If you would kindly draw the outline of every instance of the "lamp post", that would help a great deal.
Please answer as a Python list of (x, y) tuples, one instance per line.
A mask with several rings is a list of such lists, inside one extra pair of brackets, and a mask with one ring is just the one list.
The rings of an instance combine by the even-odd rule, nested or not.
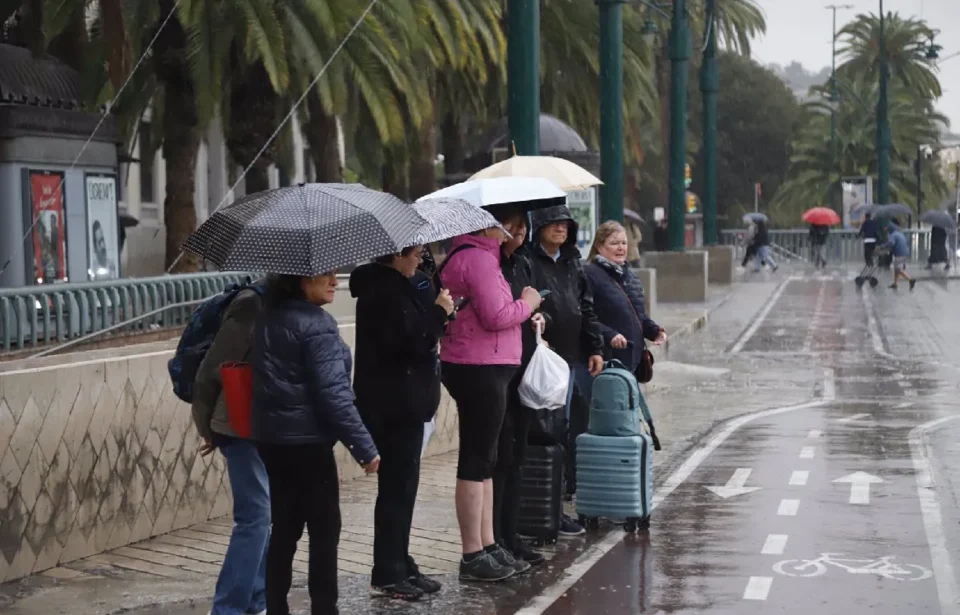
[(510, 137), (519, 155), (540, 155), (540, 25), (539, 0), (509, 0), (508, 9), (508, 121)]
[(878, 163), (878, 204), (889, 204), (889, 152), (891, 145), (891, 139), (888, 115), (888, 61), (886, 49), (885, 22), (885, 16), (883, 6), (883, 0), (879, 0), (880, 10), (880, 31), (879, 52), (880, 56), (879, 85), (880, 90), (877, 111), (877, 141)]
[(706, 33), (703, 60), (700, 77), (700, 87), (703, 99), (703, 123), (704, 127), (703, 144), (703, 164), (704, 174), (703, 199), (703, 234), (705, 246), (716, 245), (718, 241), (717, 229), (717, 95), (719, 88), (719, 76), (716, 59), (716, 0), (706, 0)]
[[(830, 83), (831, 85), (830, 100), (832, 104), (831, 109), (831, 154), (833, 165), (838, 173), (838, 181), (842, 183), (842, 170), (840, 158), (837, 151), (837, 111), (836, 106), (839, 102), (839, 96), (836, 78), (836, 67), (837, 17), (837, 11), (841, 9), (853, 9), (854, 5), (848, 4), (841, 5), (829, 5), (824, 8), (832, 11), (833, 15), (832, 38), (832, 63)], [(840, 215), (842, 207), (842, 186), (836, 191), (835, 210)]]
[(683, 251), (685, 240), (685, 200), (686, 128), (688, 66), (690, 54), (689, 26), (686, 5), (686, 0), (674, 0), (670, 38), (671, 80), (671, 96), (670, 100), (671, 120), (669, 179), (668, 238), (670, 251)]
[(600, 16), (600, 58), (601, 111), (600, 120), (601, 142), (601, 179), (604, 183), (600, 188), (602, 221), (612, 220), (623, 223), (624, 192), (623, 169), (624, 165), (623, 142), (623, 51), (622, 0), (598, 0)]

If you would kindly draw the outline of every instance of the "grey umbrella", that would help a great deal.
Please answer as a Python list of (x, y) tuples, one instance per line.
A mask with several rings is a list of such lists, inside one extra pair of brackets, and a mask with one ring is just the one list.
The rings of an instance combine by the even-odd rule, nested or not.
[(950, 214), (944, 211), (932, 210), (924, 213), (921, 217), (921, 221), (935, 227), (940, 227), (952, 233), (957, 231), (957, 223)]
[(398, 252), (414, 243), (416, 235), (427, 223), (412, 206), (389, 194), (372, 190), (357, 184), (303, 184), (249, 195), (217, 211), (185, 242), (183, 249), (198, 255), (222, 269), (313, 276), (380, 256)]
[(852, 213), (859, 216), (863, 213), (870, 213), (873, 217), (890, 218), (900, 216), (913, 216), (913, 211), (907, 205), (893, 203), (895, 204), (878, 205), (878, 204), (861, 205), (854, 209)]
[(633, 222), (638, 225), (644, 225), (645, 223), (644, 219), (636, 212), (632, 210), (628, 209), (624, 209), (624, 217), (625, 221)]
[(765, 223), (768, 221), (768, 217), (764, 214), (756, 212), (752, 212), (750, 213), (744, 214), (743, 219), (744, 223), (748, 224), (751, 222), (761, 222)]
[(423, 245), (493, 227), (499, 228), (509, 235), (493, 215), (485, 209), (477, 207), (465, 200), (448, 198), (440, 198), (421, 201), (413, 205), (416, 212), (428, 222), (419, 230), (410, 245)]

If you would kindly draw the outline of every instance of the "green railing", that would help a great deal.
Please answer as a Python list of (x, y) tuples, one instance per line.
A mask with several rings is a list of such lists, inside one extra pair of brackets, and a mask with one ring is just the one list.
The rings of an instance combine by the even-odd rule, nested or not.
[(218, 272), (92, 282), (44, 285), (0, 290), (0, 351), (11, 351), (38, 348), (65, 342), (108, 329), (113, 333), (133, 333), (180, 326), (186, 323), (193, 311), (192, 303), (219, 293), (228, 285), (245, 281), (251, 275), (237, 272), (223, 273)]
[[(829, 262), (863, 262), (863, 242), (855, 230), (831, 230), (827, 244), (827, 258)], [(803, 260), (811, 260), (811, 245), (808, 229), (790, 229), (788, 230), (769, 230), (770, 242), (781, 256), (790, 256)], [(915, 262), (926, 262), (930, 249), (930, 231), (912, 229), (903, 231), (911, 247), (911, 260)], [(721, 243), (725, 245), (735, 245), (738, 249), (738, 256), (742, 259), (745, 248), (746, 230), (724, 230), (721, 234)], [(948, 246), (953, 245), (953, 239), (948, 239)]]

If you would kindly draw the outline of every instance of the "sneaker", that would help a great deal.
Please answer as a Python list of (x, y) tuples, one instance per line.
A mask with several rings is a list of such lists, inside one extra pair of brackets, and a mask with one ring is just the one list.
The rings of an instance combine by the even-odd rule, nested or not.
[(408, 601), (416, 601), (423, 597), (424, 591), (408, 581), (405, 580), (398, 583), (384, 586), (371, 586), (371, 593), (375, 596), (386, 597)]
[(528, 545), (521, 540), (516, 540), (516, 549), (513, 549), (513, 554), (516, 558), (521, 559), (534, 566), (540, 566), (545, 560), (543, 554), (530, 548)]
[(516, 574), (520, 574), (528, 572), (532, 565), (524, 560), (515, 558), (512, 553), (501, 545), (497, 545), (490, 553), (501, 566), (514, 569)]
[(916, 285), (917, 281), (918, 280), (912, 279), (909, 282), (909, 288), (912, 292), (913, 291)]
[(560, 525), (558, 532), (560, 536), (569, 537), (579, 536), (585, 534), (585, 528), (566, 514), (561, 514)]
[(898, 289), (898, 285), (897, 284), (893, 284), (888, 287), (888, 288), (893, 290), (897, 290)]
[(410, 583), (424, 592), (424, 594), (433, 594), (439, 592), (442, 587), (440, 583), (422, 574), (418, 574), (409, 579)]
[(459, 570), (459, 579), (465, 581), (490, 582), (497, 582), (507, 579), (517, 573), (513, 567), (503, 567), (490, 553), (483, 553), (467, 563), (461, 558)]

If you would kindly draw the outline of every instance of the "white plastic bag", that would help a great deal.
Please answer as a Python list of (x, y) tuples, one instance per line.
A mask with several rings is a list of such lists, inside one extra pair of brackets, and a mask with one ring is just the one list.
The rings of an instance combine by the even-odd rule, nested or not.
[(422, 445), (421, 458), (422, 458), (426, 451), (431, 438), (436, 429), (435, 417), (428, 422), (425, 422), (424, 427), (424, 433)]
[(570, 382), (570, 368), (564, 359), (542, 342), (541, 333), (538, 326), (537, 331), (537, 347), (523, 375), (518, 391), (520, 399), (524, 406), (534, 409), (557, 409), (565, 406)]

